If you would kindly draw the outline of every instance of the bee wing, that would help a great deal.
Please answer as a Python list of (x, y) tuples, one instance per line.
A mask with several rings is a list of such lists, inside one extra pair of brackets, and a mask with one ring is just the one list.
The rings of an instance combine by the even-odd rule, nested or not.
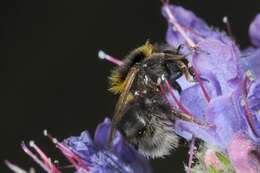
[(115, 109), (114, 115), (112, 120), (110, 133), (109, 140), (109, 146), (111, 149), (113, 139), (115, 135), (116, 130), (116, 126), (117, 124), (120, 120), (123, 115), (124, 114), (122, 114), (126, 104), (127, 104), (127, 98), (132, 85), (136, 75), (139, 70), (140, 69), (136, 66), (133, 66), (130, 70), (125, 79), (126, 83), (122, 92), (117, 102)]

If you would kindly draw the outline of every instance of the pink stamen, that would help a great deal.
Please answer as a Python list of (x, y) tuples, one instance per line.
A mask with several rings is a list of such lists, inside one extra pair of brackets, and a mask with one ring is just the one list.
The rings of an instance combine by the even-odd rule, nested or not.
[(197, 70), (193, 67), (193, 71), (195, 74), (195, 78), (198, 82), (204, 96), (208, 103), (209, 101), (210, 103), (210, 98), (208, 93), (203, 83)]
[(189, 32), (201, 38), (201, 39), (205, 39), (200, 33), (189, 27), (187, 27), (179, 23), (179, 24), (184, 30)]
[(172, 109), (172, 105), (167, 97), (166, 91), (165, 90), (162, 84), (162, 83), (159, 84), (160, 90), (161, 92), (167, 102), (170, 106), (171, 110)]
[[(32, 169), (28, 172), (29, 171), (27, 171), (12, 163), (6, 160), (5, 163), (14, 173), (33, 173), (33, 172), (35, 170)], [(32, 170), (33, 170), (32, 172), (31, 170)]]
[[(173, 15), (171, 11), (168, 3), (165, 3), (164, 6), (165, 11), (168, 17), (169, 22), (174, 26), (173, 30), (175, 30), (180, 33), (180, 34), (186, 42), (188, 45), (188, 46), (192, 48), (192, 50), (196, 50), (197, 49), (197, 45), (194, 43), (192, 39), (191, 40), (187, 34), (186, 35), (185, 29), (183, 29), (181, 25), (177, 22), (177, 20), (174, 15)], [(210, 100), (210, 98), (203, 84), (203, 83), (198, 75), (198, 73), (195, 69), (194, 71), (195, 73), (195, 77), (199, 83), (200, 86), (205, 97), (208, 103)]]
[[(215, 128), (215, 125), (207, 123), (208, 122), (201, 121), (195, 118), (194, 117), (191, 113), (191, 112), (188, 111), (177, 98), (174, 94), (173, 90), (168, 81), (164, 79), (165, 82), (167, 86), (168, 91), (169, 90), (172, 97), (179, 108), (182, 112), (191, 117), (192, 117), (193, 121), (194, 123), (195, 121), (195, 123), (207, 128)], [(172, 105), (169, 99), (167, 98), (165, 89), (164, 88), (162, 84), (160, 82), (159, 86), (163, 96), (164, 96), (166, 101), (167, 101), (170, 106), (172, 106)]]
[(30, 141), (30, 146), (35, 149), (35, 150), (39, 155), (41, 158), (41, 159), (46, 166), (50, 169), (52, 173), (59, 173), (60, 171), (58, 169), (50, 160), (38, 146), (32, 141)]
[(123, 64), (123, 62), (114, 57), (111, 56), (105, 53), (104, 51), (100, 50), (99, 49), (98, 56), (100, 59), (106, 59), (108, 61), (114, 63), (112, 64), (121, 65)]
[[(172, 89), (168, 81), (164, 79), (163, 80), (166, 84), (167, 88), (170, 92), (171, 95), (179, 109), (184, 113), (190, 116), (192, 116), (190, 112), (183, 106), (181, 102), (179, 102), (179, 101), (172, 90)], [(162, 94), (165, 98), (165, 99), (171, 107), (172, 109), (172, 105), (171, 103), (167, 97), (167, 94), (164, 87), (161, 82), (159, 84), (160, 90), (162, 93)]]
[(165, 11), (168, 17), (169, 22), (174, 26), (173, 30), (175, 30), (180, 33), (180, 34), (186, 42), (191, 49), (194, 50), (198, 47), (197, 46), (193, 41), (193, 40), (190, 39), (184, 30), (177, 21), (177, 20), (174, 15), (173, 15), (171, 11), (168, 3), (165, 3), (164, 6)]
[[(48, 166), (50, 165), (46, 165), (46, 161), (43, 161), (41, 160), (34, 154), (32, 152), (23, 142), (21, 145), (21, 146), (25, 153), (29, 156), (40, 166), (47, 172), (50, 173), (59, 173), (61, 172), (57, 169), (53, 169), (50, 167)], [(55, 167), (54, 164), (53, 167)], [(55, 171), (57, 172), (54, 172)]]
[(47, 130), (44, 130), (44, 135), (48, 137), (56, 146), (64, 155), (73, 165), (78, 171), (84, 169), (86, 170), (86, 172), (90, 171), (89, 167), (87, 166), (85, 161), (83, 160), (68, 148), (69, 147), (64, 144), (59, 142), (58, 141), (58, 140), (48, 133)]
[(181, 111), (186, 114), (192, 116), (191, 112), (188, 111), (184, 106), (177, 98), (175, 95), (175, 93), (174, 93), (172, 88), (168, 80), (166, 79), (164, 79), (165, 82), (168, 90), (170, 94)]

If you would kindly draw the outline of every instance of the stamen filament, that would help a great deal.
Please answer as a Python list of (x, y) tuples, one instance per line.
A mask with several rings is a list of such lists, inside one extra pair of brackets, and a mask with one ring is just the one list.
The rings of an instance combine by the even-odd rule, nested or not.
[[(25, 153), (33, 159), (37, 164), (43, 168), (46, 172), (51, 173), (55, 173), (51, 171), (53, 170), (49, 170), (51, 169), (42, 161), (34, 154), (32, 152), (25, 144), (26, 143), (22, 143), (21, 146)], [(60, 173), (59, 171), (56, 173)]]
[(166, 92), (162, 84), (162, 83), (159, 84), (160, 90), (166, 101), (167, 101), (171, 108), (172, 108), (172, 106), (169, 100), (166, 95)]
[(47, 157), (44, 153), (34, 142), (35, 141), (30, 141), (29, 145), (33, 148), (34, 148), (37, 153), (38, 153), (42, 160), (45, 165), (49, 168), (52, 173), (58, 173), (60, 172), (57, 167), (53, 164), (51, 163), (50, 158)]
[[(169, 5), (166, 1), (164, 4), (164, 9), (168, 17), (169, 22), (174, 26), (173, 30), (180, 33), (180, 34), (186, 42), (189, 47), (193, 50), (196, 50), (197, 48), (197, 46), (190, 37), (186, 34), (185, 29), (186, 28), (182, 28), (182, 26), (178, 23), (176, 18), (175, 17), (172, 13), (170, 9)], [(208, 103), (210, 100), (210, 98), (203, 84), (203, 83), (199, 77), (197, 72), (194, 69), (195, 73), (195, 76), (197, 80), (198, 81), (204, 95)]]
[(210, 97), (201, 79), (197, 70), (193, 67), (193, 71), (195, 75), (195, 78), (198, 82), (204, 96), (207, 102), (210, 102)]
[(47, 136), (56, 146), (64, 155), (73, 165), (77, 170), (85, 169), (86, 171), (90, 171), (89, 167), (86, 165), (85, 161), (82, 160), (78, 155), (73, 152), (65, 145), (61, 143), (55, 138), (46, 131), (48, 130), (44, 130), (44, 136)]
[[(165, 82), (167, 86), (167, 88), (169, 91), (175, 102), (179, 108), (182, 113), (185, 113), (188, 117), (187, 118), (199, 125), (207, 128), (215, 128), (215, 125), (207, 123), (207, 122), (199, 120), (199, 119), (194, 118), (194, 117), (191, 112), (188, 111), (176, 97), (174, 94), (174, 91), (173, 93), (172, 88), (167, 80), (163, 79)], [(166, 92), (163, 86), (160, 81), (160, 83), (158, 84), (160, 87), (160, 91), (161, 89), (162, 94), (165, 98), (165, 99), (171, 107), (172, 105), (166, 95)]]
[[(5, 163), (7, 166), (8, 167), (15, 173), (28, 173), (27, 171), (10, 162), (6, 160)], [(32, 171), (28, 172), (30, 173), (34, 172)]]
[(196, 50), (197, 46), (193, 41), (193, 40), (190, 39), (184, 30), (177, 21), (177, 20), (173, 14), (172, 13), (169, 7), (169, 4), (167, 3), (165, 3), (164, 6), (165, 11), (168, 18), (168, 21), (173, 25), (173, 29), (175, 32), (175, 30), (180, 33), (180, 34), (186, 42), (188, 45), (192, 50)]
[(167, 79), (163, 79), (163, 81), (165, 81), (167, 88), (170, 94), (181, 111), (186, 114), (192, 116), (191, 112), (188, 111), (184, 106), (177, 98), (175, 95), (169, 82)]
[(123, 62), (114, 57), (111, 56), (105, 53), (104, 51), (100, 50), (99, 49), (98, 56), (100, 59), (106, 59), (108, 61), (114, 63), (112, 64), (121, 65), (123, 64)]

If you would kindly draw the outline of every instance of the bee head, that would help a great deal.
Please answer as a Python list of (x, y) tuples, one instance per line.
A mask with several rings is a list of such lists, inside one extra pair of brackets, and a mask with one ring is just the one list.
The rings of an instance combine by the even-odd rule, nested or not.
[(170, 154), (170, 150), (176, 146), (178, 142), (178, 138), (174, 132), (173, 124), (167, 117), (166, 113), (162, 110), (161, 106), (157, 105), (157, 103), (152, 103), (152, 100), (146, 98), (145, 102), (142, 97), (141, 100), (136, 101), (133, 103), (128, 105), (125, 110), (124, 115), (117, 125), (118, 129), (128, 142), (134, 146), (136, 150), (145, 156), (151, 158), (162, 157), (166, 155)]

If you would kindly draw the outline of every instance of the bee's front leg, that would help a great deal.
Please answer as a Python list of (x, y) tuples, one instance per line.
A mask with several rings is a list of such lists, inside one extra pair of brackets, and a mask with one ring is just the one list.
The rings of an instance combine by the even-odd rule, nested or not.
[(215, 127), (215, 126), (203, 120), (198, 119), (191, 115), (189, 115), (185, 113), (179, 111), (175, 109), (172, 109), (172, 116), (174, 116), (179, 119), (185, 121), (197, 124), (198, 125), (206, 128), (210, 128)]

